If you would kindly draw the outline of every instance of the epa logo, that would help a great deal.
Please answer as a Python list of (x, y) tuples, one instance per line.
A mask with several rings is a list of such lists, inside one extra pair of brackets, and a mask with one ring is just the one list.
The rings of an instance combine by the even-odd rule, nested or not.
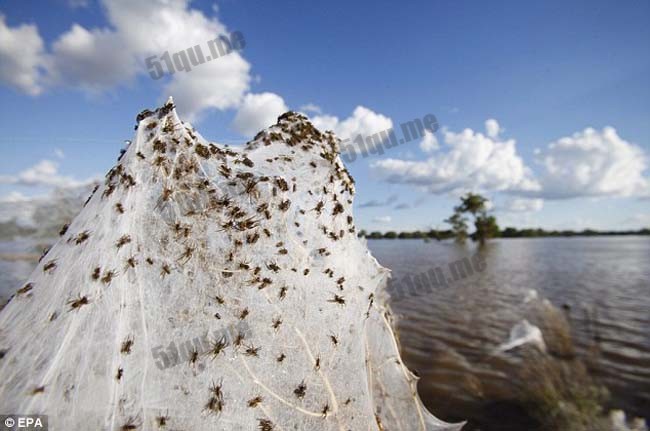
[(48, 427), (47, 415), (5, 415), (0, 417), (0, 431), (47, 431)]

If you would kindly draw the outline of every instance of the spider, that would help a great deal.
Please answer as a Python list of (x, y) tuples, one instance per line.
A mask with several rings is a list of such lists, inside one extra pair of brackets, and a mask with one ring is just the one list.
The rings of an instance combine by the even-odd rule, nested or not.
[(335, 294), (333, 298), (333, 299), (328, 300), (328, 302), (336, 303), (342, 305), (346, 304), (345, 303), (345, 298), (336, 294)]
[(305, 397), (307, 387), (304, 381), (302, 381), (294, 391), (294, 393), (296, 397), (301, 399)]
[(255, 407), (262, 402), (263, 398), (260, 396), (256, 396), (256, 397), (248, 401), (248, 407), (254, 408)]
[(287, 199), (287, 200), (282, 201), (278, 207), (281, 211), (287, 211), (291, 203), (291, 201)]
[(272, 422), (270, 420), (266, 419), (257, 419), (259, 420), (259, 424), (258, 426), (260, 431), (273, 431), (274, 427)]
[(116, 243), (116, 246), (118, 249), (127, 244), (131, 242), (131, 237), (128, 235), (122, 235), (124, 236), (120, 237)]
[(278, 177), (275, 181), (276, 185), (283, 191), (288, 191), (289, 189), (287, 181), (283, 178)]
[(33, 283), (27, 283), (26, 285), (19, 289), (18, 289), (16, 293), (20, 295), (20, 294), (24, 294), (30, 291), (33, 287)]
[(258, 355), (259, 350), (261, 350), (261, 347), (255, 347), (251, 345), (247, 347), (244, 353), (248, 356), (252, 356), (257, 357)]
[(190, 260), (193, 254), (194, 250), (194, 248), (187, 246), (186, 246), (185, 250), (178, 260), (178, 261), (182, 261), (185, 263)]
[(55, 269), (57, 265), (56, 262), (55, 258), (54, 260), (51, 260), (43, 266), (43, 271), (46, 272), (51, 271)]
[(89, 231), (86, 230), (77, 235), (75, 239), (75, 244), (79, 245), (80, 244), (84, 242), (88, 239), (90, 235)]
[(212, 355), (215, 359), (227, 346), (227, 343), (225, 337), (220, 338), (220, 339), (215, 341), (211, 343), (210, 349), (208, 353)]
[(104, 284), (110, 284), (112, 280), (116, 275), (114, 271), (110, 270), (112, 271), (105, 272), (101, 280)]
[(129, 337), (123, 342), (121, 348), (120, 353), (127, 354), (129, 354), (131, 351), (131, 346), (132, 348), (134, 342), (132, 338)]

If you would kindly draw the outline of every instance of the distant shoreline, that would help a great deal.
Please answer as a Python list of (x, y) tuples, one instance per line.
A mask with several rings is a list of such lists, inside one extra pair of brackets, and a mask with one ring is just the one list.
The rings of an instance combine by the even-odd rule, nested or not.
[[(589, 229), (577, 232), (575, 231), (546, 231), (542, 229), (524, 229), (506, 228), (493, 238), (539, 238), (558, 237), (562, 238), (579, 237), (601, 237), (624, 236), (650, 236), (650, 228), (646, 228), (634, 231), (597, 231)], [(407, 232), (400, 232), (390, 231), (383, 233), (377, 231), (368, 233), (362, 229), (357, 236), (369, 239), (420, 239), (439, 240), (454, 239), (454, 233), (450, 230), (445, 230), (439, 231), (433, 230), (426, 232), (419, 231)]]

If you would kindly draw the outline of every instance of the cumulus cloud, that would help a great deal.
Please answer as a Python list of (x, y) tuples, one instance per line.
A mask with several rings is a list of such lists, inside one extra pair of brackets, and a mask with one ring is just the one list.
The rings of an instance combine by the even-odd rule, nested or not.
[(4, 175), (0, 176), (0, 184), (6, 184), (26, 186), (38, 186), (67, 188), (84, 186), (94, 181), (95, 178), (84, 180), (76, 180), (71, 177), (61, 175), (58, 170), (59, 166), (56, 162), (49, 160), (42, 160), (34, 165), (14, 175)]
[(508, 201), (503, 208), (499, 208), (504, 211), (511, 212), (534, 212), (539, 211), (543, 208), (544, 200), (539, 198), (515, 198)]
[(444, 147), (424, 161), (413, 161), (389, 158), (371, 163), (372, 170), (387, 181), (395, 183), (410, 184), (431, 193), (463, 192), (468, 190), (491, 191), (531, 191), (539, 189), (539, 184), (534, 180), (532, 172), (517, 153), (514, 140), (503, 140), (490, 137), (470, 129), (466, 129), (459, 133), (443, 130)]
[(0, 14), (0, 81), (12, 87), (31, 95), (37, 95), (42, 92), (41, 77), (45, 60), (43, 52), (44, 45), (36, 26), (24, 24), (12, 28), (7, 26), (4, 15)]
[[(40, 94), (44, 85), (78, 88), (94, 93), (105, 91), (130, 82), (139, 75), (147, 73), (144, 59), (167, 52), (171, 55), (177, 52), (198, 45), (207, 50), (206, 42), (229, 32), (216, 17), (208, 17), (201, 11), (189, 8), (189, 0), (153, 0), (149, 2), (136, 2), (129, 0), (103, 0), (108, 26), (100, 28), (89, 28), (76, 24), (55, 39), (49, 53), (43, 52), (43, 44), (34, 25), (25, 25), (11, 29), (4, 24), (4, 17), (0, 17), (0, 80), (31, 94)], [(187, 118), (194, 119), (208, 109), (225, 109), (238, 107), (250, 84), (250, 65), (236, 50), (228, 54), (196, 66), (189, 73), (177, 72), (169, 78), (161, 100), (172, 94), (180, 112)], [(40, 66), (47, 70), (44, 76), (39, 75)]]
[(650, 197), (650, 180), (645, 174), (648, 164), (648, 158), (642, 148), (622, 139), (613, 127), (606, 127), (600, 131), (590, 128), (559, 139), (536, 151), (537, 175), (525, 163), (517, 153), (515, 139), (501, 139), (502, 128), (495, 119), (485, 121), (486, 134), (467, 129), (459, 133), (443, 130), (443, 145), (436, 146), (426, 135), (420, 145), (422, 150), (430, 154), (426, 160), (415, 161), (389, 158), (371, 163), (372, 170), (385, 180), (394, 183), (410, 184), (430, 193), (457, 193), (473, 190), (481, 192), (503, 192), (516, 196), (507, 206), (508, 211), (536, 211), (542, 208), (543, 199), (557, 199), (605, 196), (627, 196)]
[(13, 204), (18, 203), (25, 202), (30, 200), (30, 198), (21, 193), (16, 191), (13, 191), (8, 194), (4, 196), (0, 197), (0, 204)]
[(541, 180), (543, 187), (543, 195), (548, 198), (569, 198), (583, 196), (620, 196), (647, 195), (650, 188), (650, 182), (644, 175), (647, 165), (647, 156), (641, 148), (620, 138), (614, 128), (606, 127), (601, 131), (588, 128), (569, 137), (563, 137), (551, 143), (544, 149), (537, 152), (537, 157), (542, 169)]
[(425, 129), (424, 132), (424, 136), (422, 140), (419, 145), (421, 150), (425, 152), (425, 153), (429, 153), (433, 152), (439, 148), (439, 144), (437, 139), (435, 135), (429, 130)]
[[(391, 119), (370, 109), (363, 106), (357, 106), (351, 116), (341, 121), (337, 116), (326, 115), (319, 115), (311, 118), (312, 123), (321, 130), (331, 130), (342, 140), (349, 140), (348, 144), (353, 145), (355, 139), (360, 135), (368, 145), (366, 147), (371, 147), (382, 142), (371, 139), (370, 144), (367, 138), (374, 135), (378, 137), (380, 133), (392, 128), (393, 124)], [(360, 152), (365, 152), (365, 149), (355, 148)]]
[(496, 138), (499, 134), (501, 130), (500, 127), (499, 123), (494, 119), (488, 119), (485, 123), (486, 132), (488, 136), (492, 138)]
[(309, 104), (304, 105), (299, 108), (299, 110), (306, 113), (310, 113), (321, 114), (322, 110), (319, 106), (312, 103), (307, 103)]
[(257, 94), (247, 94), (244, 98), (243, 102), (237, 113), (232, 126), (241, 134), (247, 136), (251, 136), (263, 129), (275, 123), (278, 116), (287, 111), (288, 109), (283, 99), (279, 95), (269, 92)]
[(386, 224), (391, 222), (392, 218), (389, 216), (380, 216), (373, 218), (373, 222), (377, 223)]
[(136, 60), (127, 41), (117, 33), (106, 29), (95, 29), (89, 30), (75, 23), (70, 30), (60, 36), (53, 44), (51, 58), (48, 69), (48, 81), (50, 85), (74, 86), (92, 92), (99, 92), (134, 78), (137, 72)]

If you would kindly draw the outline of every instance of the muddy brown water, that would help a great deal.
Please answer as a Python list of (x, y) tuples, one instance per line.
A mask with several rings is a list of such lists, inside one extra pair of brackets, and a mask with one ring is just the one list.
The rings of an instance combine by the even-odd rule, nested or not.
[[(392, 302), (404, 359), (421, 377), (418, 390), (428, 408), (440, 418), (450, 420), (469, 419), (469, 428), (490, 431), (525, 430), (534, 429), (535, 425), (520, 402), (518, 390), (530, 382), (519, 381), (516, 372), (522, 361), (518, 354), (495, 354), (495, 349), (507, 339), (512, 326), (524, 318), (539, 326), (539, 308), (545, 299), (568, 320), (577, 358), (585, 364), (593, 380), (607, 387), (611, 395), (605, 409), (620, 408), (633, 415), (650, 419), (650, 237), (587, 237), (574, 238), (501, 239), (492, 241), (480, 251), (473, 245), (460, 246), (450, 242), (425, 242), (421, 240), (368, 240), (369, 248), (380, 263), (392, 270), (393, 280), (402, 280), (405, 276), (424, 273), (437, 266), (450, 282), (447, 287), (434, 285), (414, 296), (407, 294)], [(471, 257), (480, 252), (483, 269), (458, 276), (449, 265)], [(394, 293), (397, 283), (391, 283), (388, 290)]]

